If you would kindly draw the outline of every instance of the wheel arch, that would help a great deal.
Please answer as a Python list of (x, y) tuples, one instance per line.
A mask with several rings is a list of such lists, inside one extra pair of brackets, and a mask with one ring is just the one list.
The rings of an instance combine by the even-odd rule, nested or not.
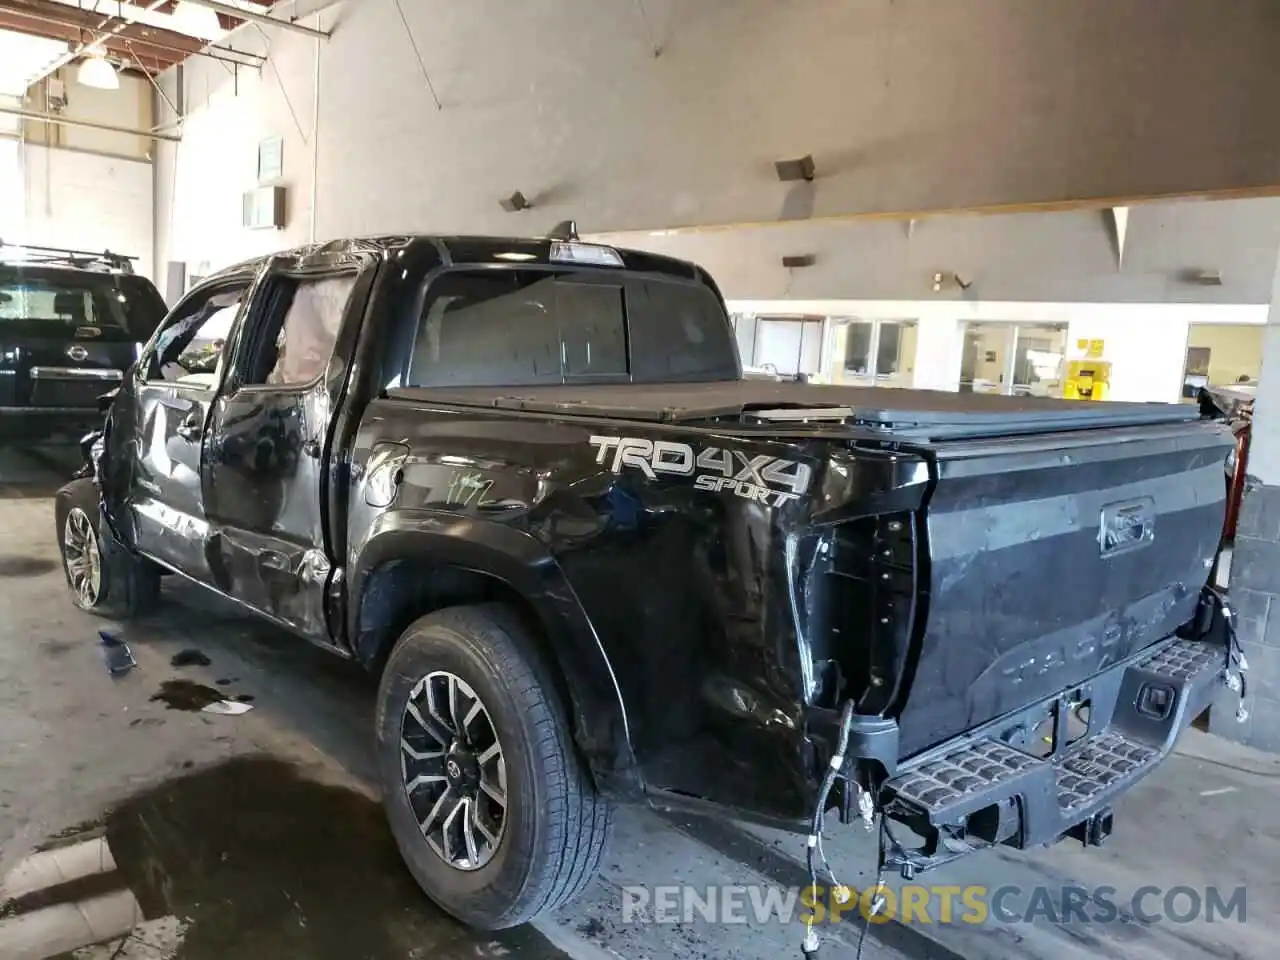
[(498, 524), (466, 523), (444, 526), (437, 517), (420, 517), (406, 513), (385, 514), (351, 566), (347, 630), (354, 658), (372, 671), (380, 671), (394, 643), (415, 618), (449, 606), (498, 601), (513, 607), (555, 674), (557, 693), (571, 721), (574, 741), (602, 794), (618, 798), (639, 797), (644, 787), (635, 761), (626, 709), (613, 667), (590, 621), (555, 560), (541, 543), (524, 533)]

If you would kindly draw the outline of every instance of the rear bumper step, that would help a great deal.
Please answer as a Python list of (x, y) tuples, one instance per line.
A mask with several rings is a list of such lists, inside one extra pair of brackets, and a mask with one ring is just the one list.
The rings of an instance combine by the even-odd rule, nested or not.
[[(899, 850), (887, 861), (909, 875), (976, 848), (1000, 841), (1021, 848), (1055, 841), (1070, 833), (1089, 843), (1100, 843), (1110, 831), (1110, 804), (1168, 756), (1179, 733), (1208, 705), (1228, 663), (1228, 648), (1217, 641), (1171, 638), (1135, 660), (1112, 667), (1078, 687), (981, 728), (906, 765), (885, 785), (888, 815), (942, 841), (949, 854), (928, 843), (918, 853)], [(1071, 731), (1069, 714), (1088, 704), (1087, 730)]]

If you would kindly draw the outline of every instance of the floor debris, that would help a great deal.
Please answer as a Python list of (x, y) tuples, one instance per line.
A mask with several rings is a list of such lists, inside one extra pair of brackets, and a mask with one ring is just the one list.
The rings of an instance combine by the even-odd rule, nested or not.
[(1235, 792), (1237, 788), (1233, 786), (1226, 787), (1202, 791), (1200, 794), (1201, 797), (1211, 797), (1225, 794)]
[(128, 672), (137, 666), (133, 653), (125, 641), (106, 631), (99, 631), (99, 635), (105, 664), (110, 675), (115, 676), (120, 676)]
[(219, 700), (202, 708), (202, 712), (218, 715), (237, 716), (248, 712), (253, 709), (252, 704), (246, 702), (234, 700)]
[(190, 666), (210, 666), (212, 661), (208, 656), (198, 649), (189, 648), (180, 651), (171, 658), (171, 666), (178, 668)]

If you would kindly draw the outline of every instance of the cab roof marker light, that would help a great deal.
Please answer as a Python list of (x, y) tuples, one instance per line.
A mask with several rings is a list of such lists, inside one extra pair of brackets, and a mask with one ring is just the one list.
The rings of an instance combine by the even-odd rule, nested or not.
[(551, 244), (550, 259), (555, 262), (614, 267), (623, 267), (624, 263), (620, 254), (610, 247), (588, 243), (561, 241), (555, 241)]

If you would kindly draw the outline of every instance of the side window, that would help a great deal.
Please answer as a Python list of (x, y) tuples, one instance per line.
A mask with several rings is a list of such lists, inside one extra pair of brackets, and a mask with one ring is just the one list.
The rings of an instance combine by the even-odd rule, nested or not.
[(570, 275), (546, 271), (501, 269), (447, 274), (433, 282), (424, 301), (405, 382), (405, 386), (512, 386), (561, 383), (574, 378), (624, 379), (628, 377), (626, 322), (621, 287), (606, 283), (584, 282)]
[(328, 364), (357, 276), (352, 273), (313, 279), (287, 277), (274, 278), (263, 299), (266, 320), (243, 378), (244, 385), (297, 386), (308, 384), (322, 373)]
[(144, 373), (146, 380), (184, 383), (211, 388), (215, 386), (224, 358), (226, 340), (249, 287), (248, 282), (229, 287), (224, 287), (189, 301), (178, 308), (157, 337), (155, 347), (148, 360)]

